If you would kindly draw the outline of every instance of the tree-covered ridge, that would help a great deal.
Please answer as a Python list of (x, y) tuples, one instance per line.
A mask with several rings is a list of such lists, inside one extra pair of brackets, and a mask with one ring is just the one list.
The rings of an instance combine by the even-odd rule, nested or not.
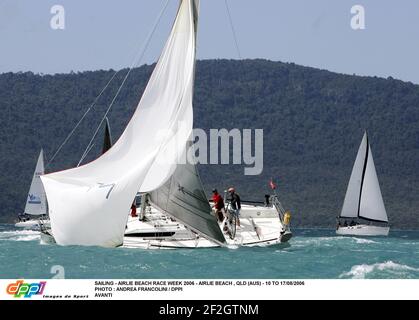
[[(317, 69), (263, 60), (209, 60), (197, 62), (194, 108), (195, 127), (206, 129), (213, 128), (264, 128), (264, 170), (261, 176), (244, 176), (241, 166), (200, 166), (201, 176), (208, 190), (214, 186), (221, 190), (234, 184), (243, 198), (260, 199), (268, 192), (268, 181), (272, 176), (278, 180), (280, 198), (293, 213), (293, 224), (301, 226), (333, 226), (342, 204), (350, 174), (364, 129), (368, 130), (383, 195), (392, 226), (399, 228), (419, 228), (419, 86), (397, 80), (343, 75)], [(0, 176), (1, 203), (0, 216), (4, 220), (9, 220), (22, 211), (39, 149), (44, 147), (47, 158), (51, 156), (113, 74), (113, 70), (53, 75), (37, 75), (30, 73), (8, 73), (0, 75)], [(102, 116), (127, 71), (122, 69), (104, 95), (50, 167), (55, 170), (71, 167), (77, 163)], [(133, 112), (154, 66), (144, 66), (133, 70), (109, 116), (114, 140), (118, 138)], [(102, 136), (99, 137), (92, 156), (99, 153)]]

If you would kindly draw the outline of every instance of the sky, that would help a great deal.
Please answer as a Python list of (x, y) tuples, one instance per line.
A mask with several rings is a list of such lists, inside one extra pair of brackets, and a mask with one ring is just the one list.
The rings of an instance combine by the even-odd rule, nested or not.
[[(419, 84), (419, 1), (413, 0), (227, 0), (236, 34), (241, 58), (261, 58), (304, 65), (342, 73), (396, 78)], [(144, 44), (166, 2), (168, 3), (144, 56), (139, 65), (156, 61), (168, 36), (177, 8), (178, 0), (0, 0), (0, 73), (26, 71), (48, 74), (104, 69), (121, 69), (129, 66)], [(208, 59), (219, 58), (238, 59), (239, 55), (235, 43), (224, 0), (201, 0), (198, 46), (198, 59)], [(362, 5), (365, 10), (365, 30), (355, 30), (351, 28), (351, 8), (355, 5)], [(53, 30), (49, 24), (54, 15), (50, 12), (52, 6), (59, 4), (65, 9), (65, 29)]]

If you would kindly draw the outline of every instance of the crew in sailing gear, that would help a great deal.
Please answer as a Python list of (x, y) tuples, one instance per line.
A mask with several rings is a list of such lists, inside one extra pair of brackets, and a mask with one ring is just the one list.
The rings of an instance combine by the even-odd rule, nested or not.
[(135, 203), (135, 199), (131, 207), (131, 217), (136, 218), (134, 217), (138, 217), (137, 212), (136, 204)]
[(230, 199), (231, 207), (233, 211), (236, 216), (237, 222), (237, 226), (240, 227), (240, 218), (241, 203), (240, 196), (235, 192), (235, 188), (231, 187), (228, 190), (228, 191), (230, 195)]
[(225, 212), (225, 208), (224, 201), (222, 197), (218, 192), (217, 189), (213, 189), (212, 191), (213, 195), (212, 194), (212, 199), (214, 203), (214, 207), (216, 216), (218, 221), (223, 221), (226, 215)]

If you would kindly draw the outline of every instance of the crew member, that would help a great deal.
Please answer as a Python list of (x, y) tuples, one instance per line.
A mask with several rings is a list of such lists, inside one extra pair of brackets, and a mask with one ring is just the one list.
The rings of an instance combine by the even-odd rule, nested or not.
[(136, 218), (134, 217), (138, 217), (137, 212), (136, 204), (135, 203), (135, 199), (133, 203), (132, 202), (131, 211), (131, 217)]
[(217, 189), (213, 189), (212, 191), (213, 195), (212, 194), (212, 199), (214, 203), (215, 213), (218, 221), (223, 221), (226, 216), (225, 212), (225, 208), (224, 201), (222, 197), (218, 192)]
[(240, 197), (236, 192), (234, 187), (230, 187), (228, 190), (230, 197), (231, 207), (233, 211), (236, 216), (237, 222), (237, 226), (240, 227), (240, 216), (241, 204)]

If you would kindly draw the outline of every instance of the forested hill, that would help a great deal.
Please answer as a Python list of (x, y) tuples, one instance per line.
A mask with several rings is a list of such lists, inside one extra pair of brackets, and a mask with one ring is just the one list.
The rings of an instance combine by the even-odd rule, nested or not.
[[(200, 166), (200, 172), (207, 190), (216, 187), (221, 190), (230, 185), (235, 185), (243, 198), (263, 200), (263, 195), (268, 192), (268, 182), (271, 176), (277, 178), (279, 196), (286, 207), (292, 211), (293, 226), (334, 226), (336, 216), (340, 211), (353, 164), (364, 130), (368, 129), (372, 150), (386, 206), (393, 228), (419, 229), (419, 86), (392, 79), (343, 75), (307, 67), (262, 60), (233, 61), (225, 60), (198, 61), (197, 68), (194, 109), (195, 128), (264, 128), (264, 170), (261, 176), (244, 176), (242, 166)], [(37, 75), (30, 73), (8, 73), (0, 75), (0, 216), (3, 221), (12, 221), (18, 212), (22, 212), (39, 150), (43, 146), (47, 159), (51, 156), (114, 73), (110, 70), (56, 75)], [(102, 98), (52, 164), (49, 170), (68, 168), (76, 164), (123, 78), (127, 70), (121, 70)], [(154, 66), (144, 66), (134, 70), (116, 102), (109, 116), (114, 138), (118, 137), (129, 120)], [(102, 136), (100, 136), (91, 155), (98, 155)]]

